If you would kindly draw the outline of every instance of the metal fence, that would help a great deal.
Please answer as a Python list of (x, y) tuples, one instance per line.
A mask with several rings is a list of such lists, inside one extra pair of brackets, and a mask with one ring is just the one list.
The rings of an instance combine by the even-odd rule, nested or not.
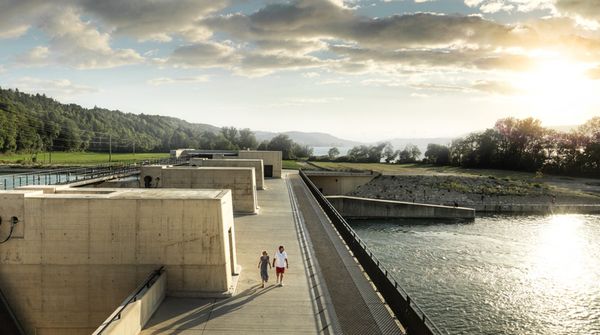
[(175, 158), (165, 158), (167, 159), (147, 160), (131, 163), (105, 164), (86, 167), (77, 167), (50, 169), (33, 171), (24, 173), (5, 175), (0, 175), (0, 189), (9, 190), (28, 185), (59, 185), (105, 177), (131, 174), (139, 172), (141, 166), (148, 165), (174, 165), (187, 163), (189, 159)]
[(300, 176), (333, 224), (376, 287), (398, 319), (407, 330), (407, 334), (426, 335), (438, 335), (447, 333), (440, 331), (427, 315), (423, 311), (398, 284), (391, 274), (369, 249), (365, 242), (360, 238), (341, 215), (321, 193), (304, 172), (300, 171)]

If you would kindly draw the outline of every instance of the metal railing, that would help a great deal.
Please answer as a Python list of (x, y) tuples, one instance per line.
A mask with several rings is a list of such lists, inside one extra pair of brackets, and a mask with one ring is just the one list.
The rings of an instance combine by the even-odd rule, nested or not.
[(377, 288), (379, 292), (383, 297), (390, 308), (405, 328), (408, 334), (427, 335), (437, 335), (444, 334), (431, 320), (425, 313), (410, 297), (405, 290), (400, 287), (398, 283), (391, 274), (356, 233), (347, 222), (323, 195), (302, 170), (300, 170), (299, 174), (314, 197), (320, 205), (363, 268)]
[(131, 174), (139, 171), (140, 167), (146, 165), (174, 165), (188, 163), (188, 158), (165, 158), (167, 159), (145, 160), (133, 163), (104, 164), (86, 167), (78, 167), (51, 169), (8, 175), (0, 175), (0, 189), (5, 190), (9, 190), (24, 186), (33, 185), (59, 185), (111, 176)]
[(157, 281), (164, 271), (164, 266), (162, 266), (158, 269), (153, 271), (143, 283), (120, 305), (119, 309), (112, 314), (92, 335), (101, 335), (105, 331), (116, 321), (120, 320), (123, 312), (130, 304), (136, 302), (140, 294), (151, 288), (153, 284)]

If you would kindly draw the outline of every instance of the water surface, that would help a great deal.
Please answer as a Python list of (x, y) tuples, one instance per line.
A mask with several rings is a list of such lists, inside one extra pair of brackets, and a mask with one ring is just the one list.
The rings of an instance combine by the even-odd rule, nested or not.
[(436, 324), (439, 328), (453, 334), (600, 334), (600, 216), (582, 215), (558, 215), (554, 216), (496, 216), (477, 218), (473, 223), (449, 224), (409, 220), (396, 222), (354, 221), (351, 225), (393, 273), (396, 279)]

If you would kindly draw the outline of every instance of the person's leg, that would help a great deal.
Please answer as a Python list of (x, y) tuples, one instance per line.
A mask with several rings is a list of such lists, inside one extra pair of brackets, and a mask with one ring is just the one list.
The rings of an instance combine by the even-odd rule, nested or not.
[(280, 279), (280, 286), (283, 286), (283, 280), (284, 274), (282, 271)]

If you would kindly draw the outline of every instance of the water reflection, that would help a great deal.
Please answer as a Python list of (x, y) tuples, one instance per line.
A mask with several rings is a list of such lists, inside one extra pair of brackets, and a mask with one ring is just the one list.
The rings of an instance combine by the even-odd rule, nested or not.
[(600, 334), (600, 217), (588, 215), (557, 215), (553, 216), (496, 216), (479, 218), (472, 224), (435, 224), (425, 225), (415, 222), (392, 223), (386, 222), (357, 223), (352, 226), (394, 274), (398, 281), (425, 310), (438, 326), (451, 334)]
[(530, 274), (534, 280), (538, 280), (542, 285), (541, 289), (561, 289), (567, 287), (580, 285), (585, 278), (585, 271), (586, 261), (584, 252), (585, 242), (580, 229), (583, 223), (581, 216), (571, 215), (556, 215), (549, 218), (548, 223), (542, 226), (540, 230), (539, 240), (533, 242), (534, 251), (532, 254), (532, 268)]

